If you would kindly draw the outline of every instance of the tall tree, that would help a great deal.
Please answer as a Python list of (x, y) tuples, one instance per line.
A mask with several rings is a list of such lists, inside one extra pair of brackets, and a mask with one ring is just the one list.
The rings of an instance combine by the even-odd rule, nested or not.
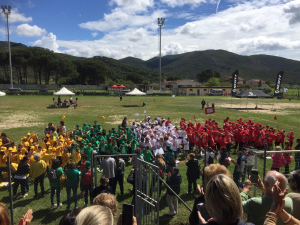
[(213, 69), (207, 69), (202, 71), (196, 75), (197, 80), (201, 83), (205, 83), (206, 82), (211, 78), (221, 78), (221, 76), (220, 72), (212, 70)]

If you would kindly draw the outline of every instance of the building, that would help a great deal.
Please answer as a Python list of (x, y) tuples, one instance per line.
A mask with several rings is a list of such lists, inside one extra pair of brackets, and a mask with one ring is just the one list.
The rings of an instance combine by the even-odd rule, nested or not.
[(171, 89), (171, 90), (180, 88), (189, 87), (198, 87), (202, 86), (202, 84), (193, 80), (190, 80), (187, 79), (183, 80), (169, 81), (165, 81), (162, 83), (162, 87), (163, 91), (165, 89)]
[[(175, 89), (172, 90), (172, 94), (176, 95), (195, 96), (204, 96), (209, 95), (210, 92), (214, 89), (221, 89), (223, 90), (223, 94), (224, 96), (231, 95), (232, 87), (224, 86), (210, 87), (202, 86), (200, 87), (182, 87)], [(238, 93), (239, 93), (247, 89), (248, 88), (243, 87), (239, 87), (241, 88), (238, 88)]]
[[(225, 76), (224, 79), (225, 83), (226, 82), (232, 83), (232, 77), (229, 76)], [(243, 78), (239, 77), (238, 78), (238, 83), (236, 83), (242, 85), (244, 81)]]
[(268, 85), (266, 85), (264, 80), (256, 79), (252, 79), (247, 81), (246, 82), (247, 85), (251, 85), (257, 87), (259, 86), (260, 80), (261, 82), (261, 86), (264, 87)]

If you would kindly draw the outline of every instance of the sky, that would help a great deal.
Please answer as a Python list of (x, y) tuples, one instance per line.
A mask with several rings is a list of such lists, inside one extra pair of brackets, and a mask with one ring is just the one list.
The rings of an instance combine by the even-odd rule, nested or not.
[[(165, 23), (162, 29), (162, 55), (173, 55), (187, 52), (211, 49), (222, 49), (242, 55), (264, 54), (278, 56), (296, 60), (300, 60), (300, 40), (300, 0), (160, 0), (50, 0), (1, 0), (1, 4), (13, 7), (9, 17), (10, 39), (14, 42), (22, 43), (26, 45), (43, 47), (54, 51), (82, 57), (104, 56), (119, 59), (130, 56), (146, 60), (158, 56), (159, 52), (159, 33), (157, 18), (165, 18)], [(0, 40), (7, 40), (5, 29), (6, 18), (2, 12), (2, 19), (0, 23)]]

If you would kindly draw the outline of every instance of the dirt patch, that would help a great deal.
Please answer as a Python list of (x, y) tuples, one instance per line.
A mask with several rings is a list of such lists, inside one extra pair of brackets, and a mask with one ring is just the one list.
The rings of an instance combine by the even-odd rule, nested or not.
[(277, 115), (287, 115), (292, 114), (286, 111), (280, 111), (264, 110), (250, 110), (252, 111), (248, 110), (250, 111), (246, 110), (238, 110), (241, 112), (249, 112), (258, 114), (262, 114)]
[[(0, 129), (7, 129), (23, 127), (30, 127), (39, 126), (43, 124), (43, 123), (36, 122), (32, 122), (30, 121), (35, 121), (39, 119), (39, 116), (34, 112), (20, 113), (16, 113), (12, 115), (9, 115), (7, 111), (6, 113), (7, 115), (5, 118), (5, 122), (1, 123), (0, 125)], [(5, 114), (5, 113), (6, 112), (2, 113)]]

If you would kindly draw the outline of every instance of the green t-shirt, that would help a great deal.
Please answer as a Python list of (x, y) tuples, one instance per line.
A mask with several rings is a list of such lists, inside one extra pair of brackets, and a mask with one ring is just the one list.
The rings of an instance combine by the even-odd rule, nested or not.
[(152, 162), (153, 160), (151, 156), (152, 156), (152, 152), (150, 151), (148, 151), (148, 154), (145, 150), (144, 153), (142, 155), (145, 161), (148, 162)]
[(75, 170), (66, 170), (65, 173), (67, 176), (67, 185), (74, 186), (74, 185), (78, 185), (79, 181), (79, 172), (76, 168)]
[(86, 149), (85, 150), (85, 154), (87, 154), (87, 160), (90, 161), (91, 161), (91, 155), (93, 151), (93, 149), (92, 148), (88, 148)]
[(60, 188), (60, 178), (62, 175), (64, 173), (62, 168), (60, 167), (56, 169), (56, 174), (57, 180), (54, 182), (50, 182), (50, 187), (59, 188)]
[(100, 143), (99, 150), (101, 153), (104, 153), (107, 145), (108, 144)]
[(112, 146), (111, 156), (112, 155), (116, 155), (118, 152), (118, 147), (116, 146)]
[(127, 146), (125, 145), (120, 145), (120, 153), (123, 154), (127, 154)]

